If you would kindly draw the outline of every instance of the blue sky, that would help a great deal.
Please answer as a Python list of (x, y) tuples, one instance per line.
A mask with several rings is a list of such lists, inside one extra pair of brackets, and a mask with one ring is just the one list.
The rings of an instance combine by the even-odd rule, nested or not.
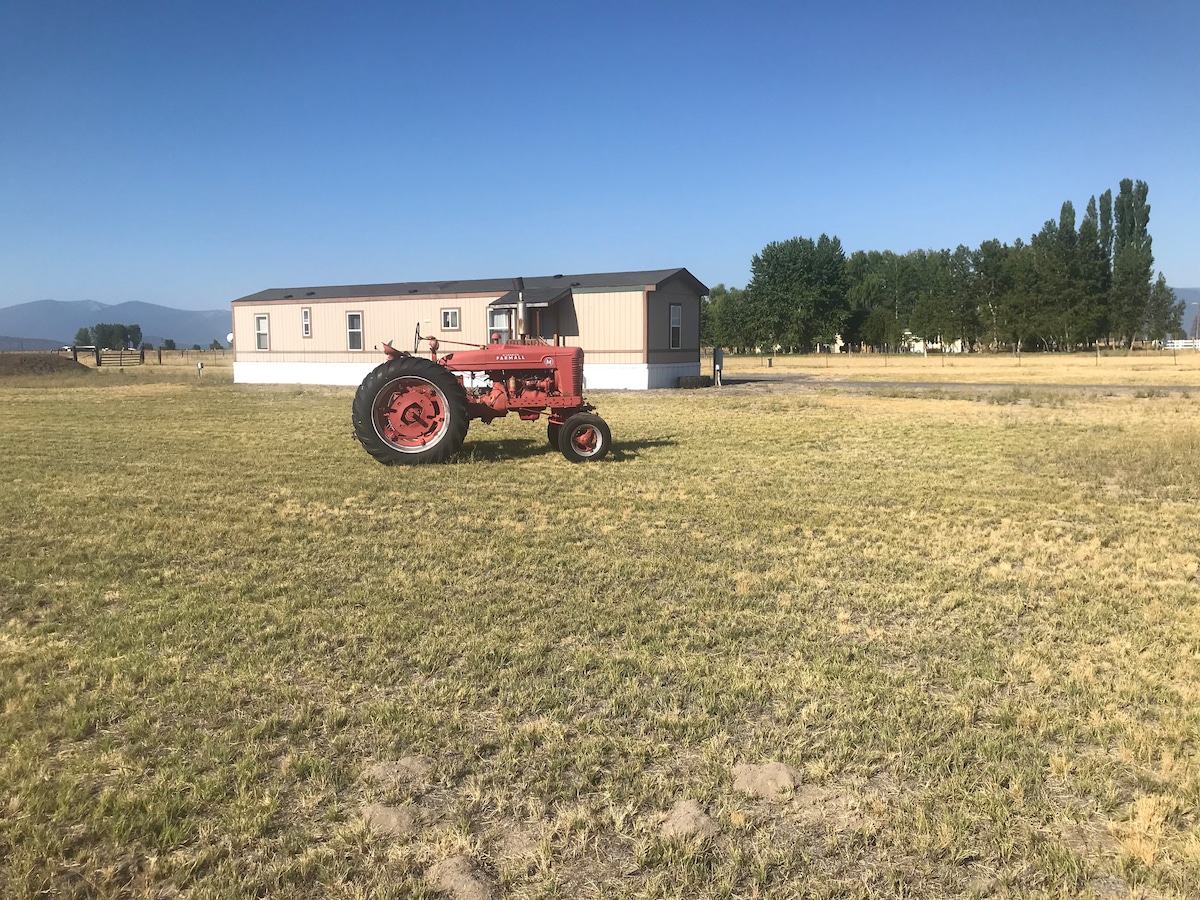
[(266, 287), (529, 275), (686, 266), (706, 284), (744, 285), (752, 256), (771, 240), (836, 233), (846, 249), (909, 250), (1030, 237), (1070, 199), (1081, 216), (1088, 199), (1128, 177), (1148, 181), (1156, 265), (1176, 287), (1200, 286), (1200, 2), (809, 3), (757, 2), (295, 2), (73, 2), (5, 0), (0, 15), (0, 307), (38, 299), (156, 302), (183, 308), (216, 308)]

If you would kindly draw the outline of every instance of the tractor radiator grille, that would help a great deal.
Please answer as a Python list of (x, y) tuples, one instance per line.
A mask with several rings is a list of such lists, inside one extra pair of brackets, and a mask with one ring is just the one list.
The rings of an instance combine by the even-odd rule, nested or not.
[(573, 359), (572, 364), (572, 377), (576, 393), (582, 393), (583, 387), (583, 362), (582, 353)]

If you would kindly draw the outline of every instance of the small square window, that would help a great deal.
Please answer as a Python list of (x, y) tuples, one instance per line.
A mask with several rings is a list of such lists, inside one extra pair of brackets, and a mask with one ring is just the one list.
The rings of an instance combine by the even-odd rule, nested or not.
[(682, 304), (670, 304), (670, 349), (681, 349), (682, 327)]
[(312, 338), (311, 308), (301, 308), (302, 338)]
[(260, 351), (269, 351), (269, 323), (268, 315), (256, 315), (254, 319), (255, 343), (256, 349)]
[(346, 314), (347, 330), (347, 346), (349, 350), (359, 351), (363, 349), (363, 327), (362, 314), (357, 312), (352, 312)]
[(460, 330), (460, 310), (456, 308), (450, 309), (441, 309), (442, 330), (455, 331)]

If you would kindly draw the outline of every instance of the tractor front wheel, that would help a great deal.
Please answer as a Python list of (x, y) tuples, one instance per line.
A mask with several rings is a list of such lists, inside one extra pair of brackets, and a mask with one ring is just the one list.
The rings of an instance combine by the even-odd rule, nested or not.
[(579, 462), (599, 460), (607, 455), (611, 446), (611, 432), (606, 422), (598, 416), (590, 413), (577, 413), (566, 420), (561, 427), (558, 437), (560, 451), (571, 462)]
[(368, 374), (356, 392), (353, 404), (353, 424), (358, 441), (372, 457), (385, 465), (443, 462), (461, 447), (469, 425), (465, 390), (454, 375), (442, 366), (429, 360), (407, 355), (386, 361)]
[(551, 448), (559, 449), (559, 438), (562, 425), (551, 421), (547, 425), (547, 438)]

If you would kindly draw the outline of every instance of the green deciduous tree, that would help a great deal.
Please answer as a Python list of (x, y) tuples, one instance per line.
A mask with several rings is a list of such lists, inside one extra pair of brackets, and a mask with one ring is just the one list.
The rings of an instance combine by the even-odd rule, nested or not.
[(848, 313), (844, 328), (844, 339), (853, 346), (864, 344), (877, 345), (881, 343), (875, 337), (887, 331), (885, 327), (879, 327), (878, 319), (868, 335), (867, 323), (875, 310), (883, 310), (885, 306), (884, 277), (876, 271), (872, 257), (880, 255), (856, 251), (847, 261), (847, 277), (849, 286), (847, 291)]
[(1068, 199), (1028, 242), (985, 241), (976, 249), (893, 251), (855, 251), (847, 260), (836, 238), (796, 238), (767, 245), (752, 261), (753, 278), (742, 296), (714, 289), (710, 311), (714, 339), (727, 346), (762, 345), (809, 349), (814, 341), (829, 342), (838, 331), (849, 343), (895, 349), (908, 329), (914, 336), (948, 343), (959, 339), (967, 349), (981, 341), (996, 350), (1006, 346), (1017, 349), (1073, 350), (1115, 337), (1127, 345), (1140, 335), (1152, 337), (1176, 332), (1175, 299), (1154, 283), (1146, 183), (1123, 180), (1115, 199), (1112, 189), (1090, 198), (1077, 226), (1075, 205)]
[(762, 340), (762, 328), (754, 320), (748, 308), (744, 290), (736, 288), (726, 288), (724, 284), (719, 284), (710, 290), (708, 306), (710, 325), (710, 339), (712, 346), (742, 349), (756, 347)]
[(822, 234), (815, 243), (811, 238), (798, 237), (769, 244), (751, 260), (752, 278), (746, 289), (749, 311), (763, 329), (762, 339), (771, 346), (811, 349), (816, 342), (831, 342), (841, 330), (848, 313), (846, 259), (839, 238)]
[(1004, 299), (1011, 287), (1011, 273), (1007, 262), (1010, 251), (1008, 245), (994, 239), (984, 242), (969, 255), (974, 277), (972, 283), (972, 294), (981, 319), (981, 329), (988, 337), (988, 343), (993, 350), (998, 349), (1002, 340), (1002, 308)]
[(1178, 336), (1184, 334), (1183, 317), (1186, 305), (1182, 301), (1178, 301), (1174, 292), (1166, 283), (1165, 276), (1160, 272), (1149, 293), (1145, 317), (1142, 326), (1142, 332), (1148, 340), (1161, 340)]
[(172, 351), (176, 350), (176, 342), (172, 339), (164, 339), (160, 348), (164, 350)]
[(872, 309), (862, 326), (862, 339), (868, 344), (886, 351), (895, 349), (900, 343), (903, 336), (904, 326), (887, 307), (881, 306)]
[(915, 270), (918, 287), (916, 302), (909, 317), (909, 328), (915, 336), (930, 342), (934, 342), (955, 331), (953, 314), (951, 277), (948, 263), (949, 251), (930, 253), (916, 250), (909, 258)]
[(1038, 333), (1037, 279), (1033, 248), (1017, 238), (1005, 258), (1005, 278), (1008, 286), (1000, 302), (1000, 314), (1001, 340), (1019, 352), (1028, 343), (1037, 339)]
[(92, 342), (97, 346), (118, 349), (125, 349), (137, 346), (141, 341), (141, 329), (139, 325), (128, 325), (113, 323), (99, 323), (91, 329)]
[(74, 339), (74, 344), (77, 346), (89, 346), (93, 344), (91, 330), (85, 327), (78, 328), (78, 330)]

